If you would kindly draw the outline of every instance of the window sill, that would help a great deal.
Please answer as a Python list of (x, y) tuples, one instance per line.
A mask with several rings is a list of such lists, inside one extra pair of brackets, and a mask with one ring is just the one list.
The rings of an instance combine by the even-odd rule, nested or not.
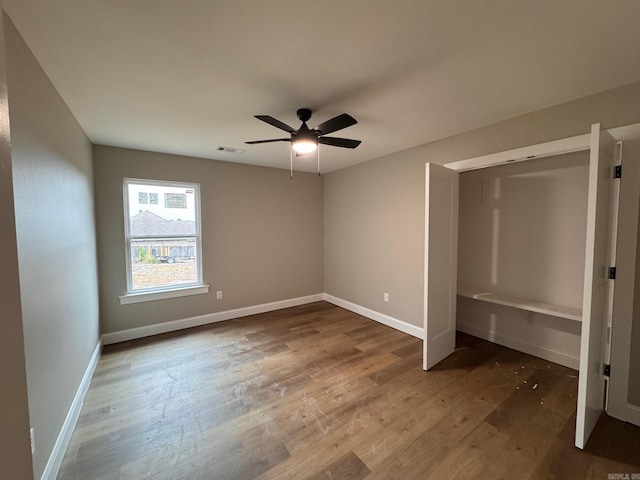
[(124, 295), (119, 297), (121, 305), (131, 304), (166, 299), (202, 294), (205, 294), (209, 292), (209, 285), (201, 285), (201, 286), (178, 288), (171, 290), (139, 293)]

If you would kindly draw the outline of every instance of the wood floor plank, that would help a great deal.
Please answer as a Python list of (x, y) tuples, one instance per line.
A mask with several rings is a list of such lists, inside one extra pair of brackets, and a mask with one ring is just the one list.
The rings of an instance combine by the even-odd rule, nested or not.
[(59, 473), (59, 480), (325, 479), (558, 478), (606, 478), (607, 473), (640, 472), (640, 429), (603, 415), (585, 451), (574, 448), (577, 372), (464, 334), (458, 334), (456, 351), (427, 373), (421, 369), (422, 341), (323, 301), (316, 303), (105, 347)]
[(307, 477), (307, 480), (332, 480), (336, 479), (347, 480), (356, 480), (363, 479), (371, 472), (366, 466), (352, 451), (329, 465), (321, 468), (321, 471), (311, 476)]

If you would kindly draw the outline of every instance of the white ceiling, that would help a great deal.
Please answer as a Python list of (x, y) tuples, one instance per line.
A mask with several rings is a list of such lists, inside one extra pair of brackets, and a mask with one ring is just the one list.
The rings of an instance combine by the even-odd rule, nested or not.
[[(5, 8), (74, 115), (94, 143), (136, 148), (284, 168), (289, 166), (289, 143), (245, 146), (243, 141), (283, 137), (283, 132), (252, 117), (257, 114), (270, 115), (297, 128), (296, 108), (310, 107), (314, 112), (310, 127), (346, 111), (360, 123), (332, 135), (363, 140), (356, 150), (326, 147), (321, 150), (322, 171), (334, 170), (511, 117), (640, 80), (640, 0), (322, 0), (106, 0), (3, 0)], [(295, 160), (297, 170), (315, 171), (315, 157)], [(243, 155), (216, 152), (218, 145), (247, 149)]]

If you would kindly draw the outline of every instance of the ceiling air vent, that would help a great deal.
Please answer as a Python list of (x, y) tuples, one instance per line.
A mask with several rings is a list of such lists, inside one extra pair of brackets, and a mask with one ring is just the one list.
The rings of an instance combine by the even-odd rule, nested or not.
[(222, 146), (218, 146), (217, 149), (218, 152), (232, 153), (237, 154), (241, 154), (245, 152), (245, 150), (231, 147)]

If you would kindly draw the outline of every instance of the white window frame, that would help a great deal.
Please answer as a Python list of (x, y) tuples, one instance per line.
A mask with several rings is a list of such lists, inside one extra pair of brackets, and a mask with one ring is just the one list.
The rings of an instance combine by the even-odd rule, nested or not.
[[(210, 286), (203, 284), (202, 252), (200, 184), (196, 183), (132, 178), (123, 178), (123, 203), (124, 221), (127, 294), (120, 296), (120, 304), (128, 304), (170, 298), (208, 293)], [(194, 190), (195, 222), (196, 232), (192, 235), (175, 235), (180, 238), (193, 237), (196, 241), (196, 257), (197, 279), (194, 283), (175, 285), (171, 285), (133, 290), (132, 285), (131, 244), (133, 239), (137, 239), (142, 237), (132, 237), (130, 233), (130, 208), (128, 194), (129, 184), (156, 186), (176, 187)], [(174, 238), (171, 236), (163, 235), (159, 236), (150, 236), (141, 238), (158, 239)]]

